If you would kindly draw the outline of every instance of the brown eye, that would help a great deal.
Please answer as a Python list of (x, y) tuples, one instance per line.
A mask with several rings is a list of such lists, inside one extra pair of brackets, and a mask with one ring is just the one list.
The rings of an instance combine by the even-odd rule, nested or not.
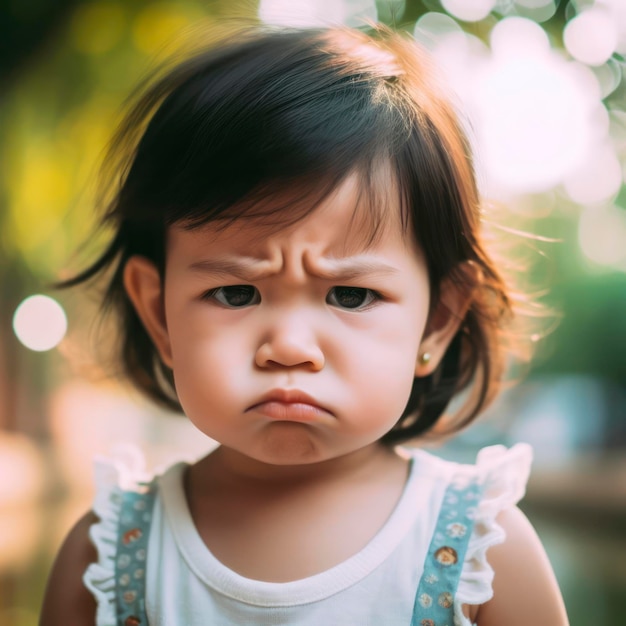
[(213, 299), (225, 306), (232, 308), (240, 308), (260, 303), (260, 295), (257, 289), (250, 285), (235, 285), (217, 288), (210, 291), (205, 297)]
[(338, 286), (332, 288), (329, 292), (326, 301), (330, 305), (346, 309), (358, 309), (366, 307), (370, 305), (374, 302), (379, 299), (379, 295), (369, 289), (356, 287), (344, 286)]

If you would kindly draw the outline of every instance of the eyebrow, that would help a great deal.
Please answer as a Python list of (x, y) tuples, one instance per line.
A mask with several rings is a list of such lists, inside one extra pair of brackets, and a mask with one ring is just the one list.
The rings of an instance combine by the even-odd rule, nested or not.
[[(275, 269), (266, 269), (268, 261), (243, 257), (235, 259), (220, 258), (200, 260), (189, 265), (189, 269), (195, 272), (229, 276), (233, 276), (242, 280), (251, 282), (265, 278), (276, 273)], [(374, 276), (385, 277), (397, 274), (400, 270), (383, 262), (376, 262), (366, 259), (350, 258), (352, 259), (338, 260), (334, 259), (327, 262), (329, 266), (308, 271), (311, 275), (324, 279), (333, 281), (348, 280)]]
[(189, 265), (189, 269), (195, 272), (232, 276), (245, 280), (251, 281), (258, 280), (274, 272), (265, 270), (261, 267), (267, 262), (243, 257), (237, 260), (224, 258), (204, 259), (193, 263)]

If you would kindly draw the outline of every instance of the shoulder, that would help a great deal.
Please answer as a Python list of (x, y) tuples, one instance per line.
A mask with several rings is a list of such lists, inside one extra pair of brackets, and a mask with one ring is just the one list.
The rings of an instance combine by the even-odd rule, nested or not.
[(58, 626), (69, 624), (91, 626), (95, 625), (96, 603), (93, 596), (83, 583), (83, 576), (88, 566), (97, 561), (97, 552), (89, 537), (89, 529), (99, 518), (91, 512), (85, 515), (76, 523), (67, 536), (56, 558), (48, 581), (40, 618), (40, 626)]
[(506, 536), (503, 542), (488, 549), (487, 557), (494, 571), (493, 588), (493, 598), (479, 608), (476, 619), (478, 626), (494, 626), (506, 623), (509, 626), (526, 626), (530, 624), (549, 624), (553, 626), (568, 626), (568, 620), (560, 591), (555, 576), (544, 549), (534, 529), (524, 514), (516, 507), (510, 507), (503, 510), (498, 514), (497, 521), (504, 531)]

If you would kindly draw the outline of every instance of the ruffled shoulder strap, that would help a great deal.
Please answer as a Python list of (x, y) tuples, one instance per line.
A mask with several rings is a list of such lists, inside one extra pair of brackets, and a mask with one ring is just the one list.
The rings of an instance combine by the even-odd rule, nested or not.
[(496, 522), (497, 515), (506, 508), (514, 506), (523, 496), (530, 469), (532, 450), (527, 444), (518, 444), (508, 450), (503, 446), (493, 446), (480, 451), (475, 465), (462, 465), (443, 462), (449, 469), (448, 481), (416, 595), (413, 615), (412, 626), (434, 626), (453, 623), (457, 626), (471, 626), (470, 621), (462, 614), (463, 604), (481, 605), (493, 596), (492, 583), (494, 573), (486, 558), (487, 549), (505, 539), (505, 532)]
[(142, 454), (134, 448), (119, 449), (113, 458), (96, 458), (95, 463), (96, 492), (93, 509), (99, 519), (90, 529), (90, 537), (98, 552), (98, 561), (88, 567), (83, 577), (84, 583), (94, 596), (97, 603), (96, 626), (109, 626), (146, 624), (144, 596), (146, 551), (155, 493), (155, 482), (145, 473)]
[(477, 507), (484, 487), (476, 477), (462, 475), (455, 476), (446, 488), (434, 531), (424, 564), (424, 569), (418, 587), (415, 599), (411, 626), (433, 626), (453, 623), (454, 615), (454, 602), (475, 520)]
[(527, 444), (520, 443), (508, 449), (503, 446), (494, 446), (485, 448), (479, 452), (476, 465), (472, 467), (472, 473), (482, 487), (482, 496), (474, 511), (474, 526), (468, 545), (455, 599), (455, 623), (459, 626), (470, 626), (470, 622), (462, 613), (462, 604), (475, 605), (485, 604), (493, 595), (492, 585), (494, 572), (487, 560), (487, 551), (490, 547), (503, 542), (505, 538), (505, 532), (495, 520), (499, 513), (516, 505), (524, 495), (532, 461), (532, 448)]

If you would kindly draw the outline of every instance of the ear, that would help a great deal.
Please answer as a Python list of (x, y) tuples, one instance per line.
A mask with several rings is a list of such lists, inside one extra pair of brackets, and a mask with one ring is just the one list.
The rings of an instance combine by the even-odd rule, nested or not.
[(123, 277), (125, 290), (146, 330), (153, 342), (164, 364), (171, 368), (172, 364), (171, 349), (165, 315), (162, 279), (155, 265), (144, 257), (135, 255), (128, 260), (124, 269)]
[(437, 306), (430, 314), (421, 344), (415, 371), (415, 377), (422, 377), (430, 375), (439, 365), (450, 343), (458, 331), (467, 311), (471, 304), (474, 293), (479, 284), (480, 271), (477, 265), (469, 261), (457, 267), (454, 273), (458, 277), (455, 281), (450, 277), (445, 278), (441, 284), (439, 300)]

